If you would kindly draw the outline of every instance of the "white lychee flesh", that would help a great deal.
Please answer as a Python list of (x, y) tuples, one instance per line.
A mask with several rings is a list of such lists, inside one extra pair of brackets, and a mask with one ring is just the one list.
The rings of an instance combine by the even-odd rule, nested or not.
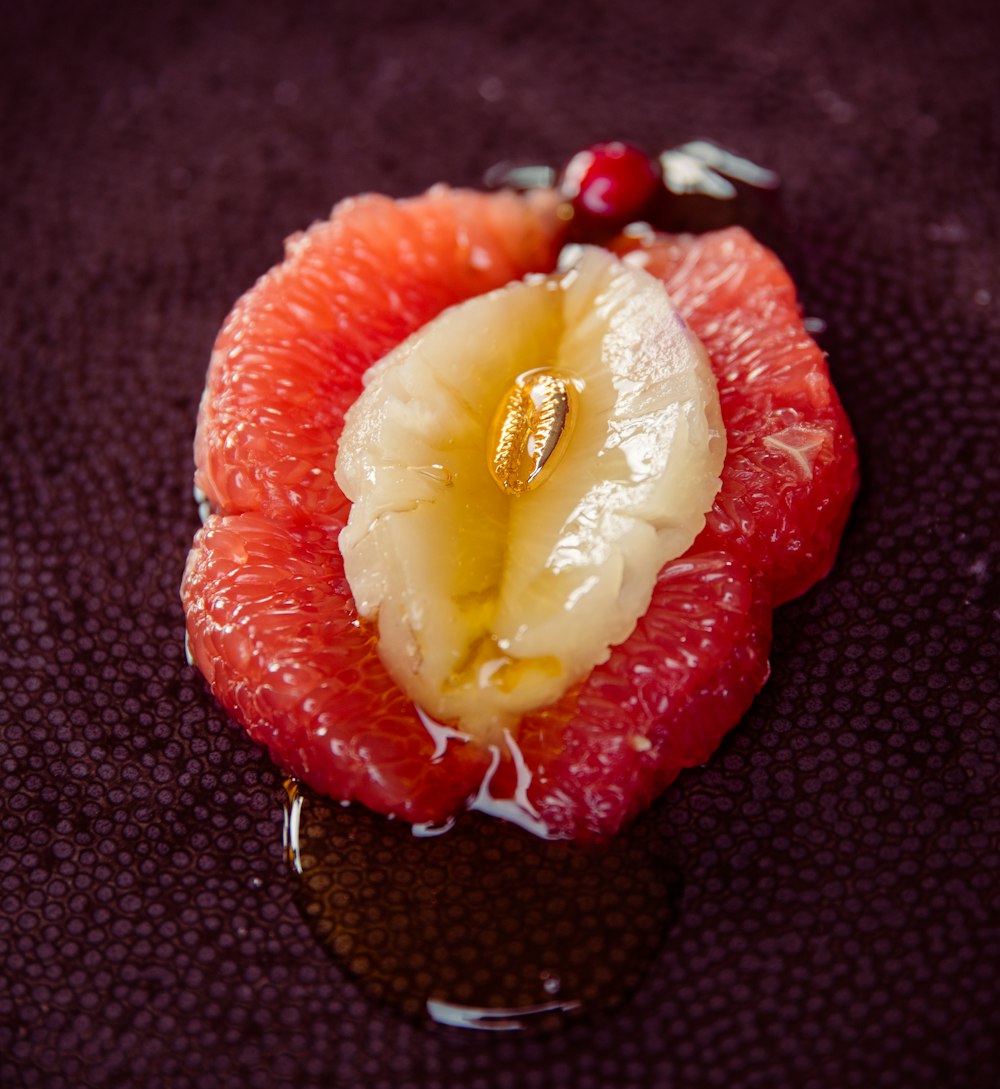
[[(662, 285), (649, 274), (594, 247), (574, 250), (569, 267), (550, 277), (535, 276), (451, 308), (369, 369), (363, 394), (347, 414), (337, 462), (337, 480), (353, 506), (339, 543), (359, 614), (378, 623), (380, 655), (393, 679), (427, 715), (488, 740), (515, 726), (524, 713), (552, 703), (626, 639), (648, 606), (656, 576), (665, 563), (686, 551), (701, 530), (719, 486), (726, 440), (715, 383), (704, 349), (675, 311)], [(552, 376), (567, 392), (571, 408), (550, 463), (532, 480), (514, 465), (512, 490), (502, 487), (495, 467), (498, 423), (520, 378), (530, 386), (536, 370)], [(537, 445), (528, 433), (524, 456), (537, 455)]]

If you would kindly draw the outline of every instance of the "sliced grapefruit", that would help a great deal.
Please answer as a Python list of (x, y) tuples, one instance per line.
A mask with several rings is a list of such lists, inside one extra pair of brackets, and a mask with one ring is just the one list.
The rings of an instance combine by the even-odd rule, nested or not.
[(592, 672), (584, 685), (559, 703), (522, 719), (516, 742), (531, 781), (511, 766), (491, 792), (512, 797), (520, 786), (531, 811), (550, 834), (577, 839), (604, 838), (642, 810), (684, 769), (706, 762), (727, 731), (740, 720), (767, 677), (772, 615), (762, 584), (740, 560), (722, 551), (703, 551), (696, 545), (683, 557), (667, 564), (660, 573), (649, 608), (629, 639)]
[(802, 593), (830, 570), (857, 485), (857, 457), (849, 422), (830, 379), (825, 356), (803, 327), (794, 285), (778, 258), (743, 229), (735, 227), (699, 236), (643, 236), (618, 239), (612, 248), (638, 262), (663, 281), (674, 303), (706, 347), (717, 377), (728, 445), (723, 485), (699, 544), (728, 550), (762, 574), (775, 606)]
[(316, 517), (342, 502), (333, 474), (344, 412), (358, 396), (366, 368), (451, 304), (490, 290), (535, 270), (551, 270), (558, 248), (559, 226), (554, 195), (536, 194), (532, 198), (451, 190), (439, 185), (420, 198), (398, 201), (371, 194), (341, 202), (329, 219), (288, 240), (285, 258), (236, 303), (215, 343), (195, 439), (196, 483), (217, 511), (258, 511), (283, 516)]
[(216, 511), (196, 538), (182, 586), (191, 652), (223, 706), (288, 770), (320, 790), (420, 824), (440, 825), (470, 805), (522, 821), (543, 834), (581, 838), (607, 837), (642, 808), (684, 767), (703, 762), (744, 712), (766, 678), (772, 606), (806, 589), (830, 567), (856, 483), (854, 444), (820, 352), (801, 326), (792, 285), (776, 258), (739, 229), (695, 237), (621, 238), (612, 248), (665, 282), (676, 307), (705, 344), (716, 379), (729, 442), (720, 489), (696, 543), (660, 571), (649, 607), (629, 638), (553, 704), (530, 711), (488, 746), (418, 710), (390, 678), (378, 654), (375, 630), (356, 611), (336, 541), (350, 510), (332, 475), (345, 411), (359, 395), (366, 367), (448, 306), (534, 271), (551, 270), (561, 237), (553, 196), (486, 196), (440, 189), (409, 202), (364, 197), (339, 206), (330, 221), (291, 241), (287, 258), (239, 302), (221, 332), (213, 357), (196, 441), (197, 481)]
[(346, 521), (346, 502), (323, 523), (276, 519), (258, 511), (212, 516), (198, 534), (188, 564), (183, 587), (191, 652), (218, 699), (255, 739), (265, 744), (283, 769), (338, 800), (355, 799), (378, 812), (397, 814), (412, 823), (441, 822), (461, 807), (477, 787), (489, 762), (489, 753), (471, 745), (447, 745), (424, 727), (412, 704), (391, 681), (377, 653), (375, 631), (359, 621), (344, 573), (335, 530)]

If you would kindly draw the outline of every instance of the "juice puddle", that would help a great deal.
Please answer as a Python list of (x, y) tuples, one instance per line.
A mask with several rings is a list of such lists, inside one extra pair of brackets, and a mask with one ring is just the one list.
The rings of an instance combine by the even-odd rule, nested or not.
[(319, 943), (373, 998), (392, 1005), (408, 1017), (454, 1027), (493, 1031), (552, 1030), (567, 1018), (620, 1005), (640, 983), (675, 918), (681, 886), (680, 871), (650, 820), (640, 821), (605, 847), (588, 847), (539, 839), (511, 824), (476, 813), (465, 814), (448, 833), (432, 838), (416, 838), (407, 824), (389, 821), (355, 806), (347, 808), (289, 780), (285, 833), (286, 855), (297, 877), (296, 902)]

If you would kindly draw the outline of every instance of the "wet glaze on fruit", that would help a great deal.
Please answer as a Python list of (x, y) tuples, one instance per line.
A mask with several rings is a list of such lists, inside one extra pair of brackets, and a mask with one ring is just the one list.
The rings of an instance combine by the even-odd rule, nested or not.
[[(449, 309), (369, 370), (365, 391), (347, 413), (337, 461), (337, 480), (352, 504), (349, 522), (338, 540), (358, 613), (379, 626), (379, 654), (396, 683), (431, 719), (459, 726), (477, 743), (498, 743), (514, 754), (520, 716), (555, 702), (626, 638), (646, 610), (658, 570), (692, 545), (718, 490), (725, 449), (718, 395), (707, 358), (653, 277), (595, 247), (581, 247), (556, 275), (517, 282)], [(412, 467), (441, 463), (450, 482), (439, 485)], [(500, 467), (506, 487), (498, 487), (494, 440), (511, 462)], [(551, 361), (544, 376), (533, 364)], [(548, 471), (535, 473), (536, 455)]]
[[(407, 203), (367, 197), (341, 206), (332, 220), (290, 243), (288, 260), (238, 303), (217, 344), (198, 430), (198, 482), (215, 509), (192, 549), (183, 589), (192, 653), (220, 700), (285, 767), (322, 791), (425, 826), (444, 826), (488, 785), (487, 806), (519, 810), (527, 824), (555, 836), (583, 839), (608, 837), (647, 805), (682, 768), (703, 762), (745, 711), (766, 677), (771, 609), (821, 578), (830, 566), (856, 484), (854, 443), (821, 354), (802, 327), (792, 285), (777, 259), (738, 227), (694, 238), (627, 230), (610, 248), (663, 280), (682, 315), (708, 349), (730, 442), (719, 494), (697, 541), (659, 573), (650, 607), (628, 639), (584, 681), (552, 704), (523, 716), (513, 745), (476, 745), (451, 732), (437, 735), (384, 672), (372, 628), (356, 614), (335, 540), (346, 520), (347, 504), (331, 477), (338, 433), (366, 366), (453, 301), (553, 265), (562, 234), (557, 193), (488, 196), (440, 191)], [(431, 462), (418, 470), (430, 478), (448, 471)]]
[(658, 161), (633, 145), (618, 141), (595, 145), (574, 155), (564, 168), (559, 183), (559, 194), (570, 204), (575, 231), (582, 235), (608, 229), (620, 228), (630, 221), (641, 217), (659, 191), (662, 178), (662, 170)]

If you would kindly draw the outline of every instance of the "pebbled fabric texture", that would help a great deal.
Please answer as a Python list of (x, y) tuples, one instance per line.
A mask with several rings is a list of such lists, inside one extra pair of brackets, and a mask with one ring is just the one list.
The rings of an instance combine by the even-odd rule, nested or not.
[[(515, 0), (480, 11), (457, 0), (284, 5), (95, 3), (4, 5), (0, 105), (0, 748), (0, 1086), (6, 1087), (364, 1087), (368, 1089), (662, 1089), (989, 1088), (1000, 1084), (1000, 815), (998, 811), (1000, 410), (1000, 84), (996, 14), (974, 3), (883, 5), (841, 0), (813, 8), (788, 2), (558, 5)], [(676, 911), (629, 998), (542, 1034), (450, 1032), (414, 1020), (364, 986), (358, 968), (328, 955), (296, 906), (296, 884), (282, 857), (282, 773), (217, 708), (185, 658), (177, 586), (197, 517), (191, 491), (193, 426), (211, 343), (232, 301), (280, 256), (281, 240), (359, 190), (412, 194), (440, 179), (473, 185), (500, 158), (556, 163), (594, 140), (618, 137), (659, 149), (704, 135), (778, 171), (785, 181), (778, 248), (796, 277), (859, 439), (864, 483), (833, 574), (777, 614), (769, 684), (708, 765), (683, 774), (645, 819), (641, 839), (669, 855), (682, 880)], [(491, 891), (497, 915), (518, 919), (518, 869)], [(446, 903), (454, 891), (436, 875), (432, 903)]]

